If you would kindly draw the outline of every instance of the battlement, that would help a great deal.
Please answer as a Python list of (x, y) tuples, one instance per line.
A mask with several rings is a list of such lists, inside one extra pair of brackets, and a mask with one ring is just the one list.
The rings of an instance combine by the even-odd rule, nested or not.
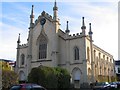
[(28, 47), (28, 44), (24, 44), (20, 45), (20, 48), (24, 48)]
[(43, 16), (47, 18), (48, 19), (52, 20), (52, 16), (47, 13), (44, 11), (41, 13), (41, 16)]
[(60, 29), (59, 30), (59, 36), (65, 39), (70, 39), (81, 38), (86, 36), (88, 35), (83, 35), (82, 33), (70, 34), (70, 35), (66, 33)]
[(71, 34), (66, 37), (66, 39), (70, 39), (79, 38), (83, 37), (83, 34), (81, 33), (77, 33), (75, 34)]

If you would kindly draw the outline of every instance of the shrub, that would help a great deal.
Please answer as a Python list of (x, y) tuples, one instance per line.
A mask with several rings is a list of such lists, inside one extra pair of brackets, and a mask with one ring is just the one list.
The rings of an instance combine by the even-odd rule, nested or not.
[(34, 68), (33, 68), (29, 74), (28, 77), (28, 82), (32, 83), (36, 83), (45, 87), (49, 89), (53, 88), (55, 89), (59, 88), (57, 89), (65, 88), (66, 88), (66, 89), (70, 87), (70, 75), (67, 70), (59, 67), (53, 68), (51, 67), (42, 66)]
[(6, 70), (2, 70), (2, 87), (4, 90), (7, 89), (8, 90), (8, 88), (9, 88), (13, 85), (18, 83), (18, 75), (13, 71)]

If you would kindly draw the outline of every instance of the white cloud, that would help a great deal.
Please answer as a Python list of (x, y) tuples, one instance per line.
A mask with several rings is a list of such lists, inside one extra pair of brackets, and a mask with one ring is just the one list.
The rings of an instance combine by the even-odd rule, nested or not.
[[(7, 59), (15, 59), (16, 57), (16, 50), (17, 44), (18, 34), (21, 33), (23, 34), (21, 35), (25, 38), (27, 38), (26, 35), (27, 37), (26, 33), (27, 35), (27, 32), (23, 30), (26, 30), (22, 28), (9, 25), (8, 24), (0, 23), (0, 25), (2, 28), (0, 30), (0, 34), (1, 38), (0, 42), (3, 42), (1, 43), (0, 44), (1, 49), (0, 52), (0, 56), (1, 54), (0, 58)], [(26, 40), (22, 38), (21, 37), (22, 43), (26, 43)], [(24, 34), (25, 32), (26, 34)]]

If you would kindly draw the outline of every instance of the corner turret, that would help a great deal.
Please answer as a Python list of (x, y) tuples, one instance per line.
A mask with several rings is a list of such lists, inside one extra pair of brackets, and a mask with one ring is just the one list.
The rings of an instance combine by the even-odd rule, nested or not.
[(34, 5), (32, 5), (32, 8), (30, 18), (30, 28), (33, 28), (34, 24), (34, 21), (33, 23), (34, 19), (34, 16), (33, 11)]
[(91, 23), (89, 23), (89, 36), (92, 37), (93, 31), (92, 33), (91, 27)]
[(82, 25), (81, 30), (82, 28), (82, 34), (85, 35), (86, 35), (85, 31), (86, 27), (84, 21), (84, 17), (82, 17)]
[(67, 24), (65, 32), (69, 35), (70, 31), (68, 26), (68, 22), (67, 20)]
[(53, 20), (56, 21), (57, 21), (57, 15), (58, 9), (57, 5), (56, 0), (55, 0), (53, 10)]
[(19, 46), (21, 41), (20, 40), (20, 32), (19, 34), (17, 44), (17, 49)]

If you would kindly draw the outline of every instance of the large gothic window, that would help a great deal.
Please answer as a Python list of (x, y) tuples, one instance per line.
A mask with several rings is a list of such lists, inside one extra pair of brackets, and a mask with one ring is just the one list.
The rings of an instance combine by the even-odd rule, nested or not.
[(44, 35), (41, 35), (39, 43), (39, 59), (43, 59), (47, 58), (47, 41)]
[(25, 55), (23, 53), (21, 56), (21, 65), (24, 65), (25, 61)]
[(79, 49), (80, 48), (76, 47), (74, 49), (74, 58), (75, 60), (79, 60)]

